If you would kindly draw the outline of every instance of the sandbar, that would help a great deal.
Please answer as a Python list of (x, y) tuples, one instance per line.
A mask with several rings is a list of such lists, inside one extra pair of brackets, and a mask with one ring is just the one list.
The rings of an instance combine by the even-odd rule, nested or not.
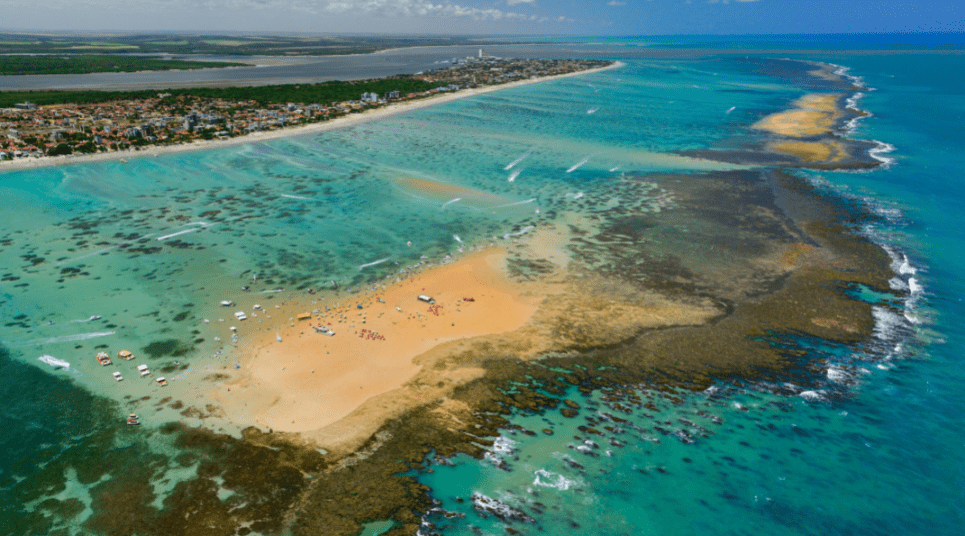
[(843, 115), (839, 105), (842, 94), (833, 94), (808, 94), (793, 102), (794, 108), (767, 116), (753, 125), (753, 128), (770, 132), (781, 136), (797, 138), (830, 135)]
[[(446, 342), (517, 330), (528, 323), (542, 299), (507, 277), (505, 267), (507, 252), (504, 247), (488, 247), (453, 262), (430, 269), (361, 295), (333, 297), (312, 305), (318, 309), (308, 320), (296, 320), (289, 314), (238, 327), (243, 332), (254, 328), (261, 331), (242, 335), (253, 340), (241, 352), (242, 373), (237, 380), (217, 386), (216, 399), (230, 421), (285, 432), (301, 432), (322, 442), (329, 448), (343, 441), (371, 435), (384, 420), (441, 395), (444, 389), (480, 376), (483, 370), (472, 367), (447, 367), (432, 372), (432, 385), (403, 387), (422, 371), (424, 363), (415, 358)], [(362, 413), (339, 430), (321, 430), (355, 413)], [(313, 325), (325, 325), (335, 331), (334, 337), (314, 332)], [(424, 294), (435, 299), (432, 304), (417, 299)], [(363, 408), (371, 399), (373, 408)]]

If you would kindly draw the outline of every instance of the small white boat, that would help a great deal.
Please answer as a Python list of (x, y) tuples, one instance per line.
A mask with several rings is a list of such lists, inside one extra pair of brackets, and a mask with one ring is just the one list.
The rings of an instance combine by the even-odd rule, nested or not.
[(234, 305), (234, 302), (229, 300), (223, 300), (219, 302), (219, 305), (223, 307), (229, 307)]
[(241, 311), (239, 311), (234, 313), (235, 318), (240, 321), (248, 319), (245, 313)]
[(147, 365), (143, 364), (136, 367), (139, 372), (141, 376), (146, 376), (150, 374), (150, 372)]
[(418, 300), (428, 303), (432, 304), (436, 302), (434, 300), (432, 297), (425, 295), (418, 295)]
[(260, 305), (256, 304), (253, 307), (254, 310), (260, 310), (263, 308)]
[(116, 371), (112, 373), (113, 378), (117, 381), (121, 381), (124, 379), (123, 378), (120, 372)]
[(109, 356), (106, 352), (99, 352), (95, 357), (98, 362), (103, 366), (111, 365), (112, 362)]
[(165, 377), (158, 377), (156, 380), (157, 383), (161, 386), (166, 386), (168, 383)]

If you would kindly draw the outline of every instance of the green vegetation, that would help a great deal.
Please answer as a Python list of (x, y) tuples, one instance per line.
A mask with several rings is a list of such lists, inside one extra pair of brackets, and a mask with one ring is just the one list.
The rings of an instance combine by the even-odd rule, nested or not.
[(406, 76), (391, 78), (349, 82), (335, 81), (316, 84), (310, 84), (217, 88), (194, 88), (116, 92), (108, 91), (18, 91), (0, 92), (0, 108), (12, 107), (16, 103), (27, 101), (40, 105), (63, 104), (90, 104), (122, 100), (155, 98), (160, 93), (171, 95), (167, 99), (174, 100), (181, 96), (240, 101), (250, 100), (263, 104), (273, 103), (282, 104), (290, 102), (326, 104), (348, 100), (357, 100), (363, 92), (373, 92), (381, 94), (398, 89), (404, 97), (406, 93), (425, 91), (440, 85)]
[(112, 55), (93, 55), (87, 54), (60, 56), (34, 55), (0, 56), (0, 75), (55, 74), (79, 74), (103, 72), (128, 72), (150, 70), (194, 69), (239, 66), (245, 64), (222, 62), (203, 62), (136, 56)]
[(366, 53), (393, 48), (420, 46), (483, 45), (494, 43), (480, 40), (476, 38), (459, 36), (411, 37), (401, 36), (289, 35), (172, 34), (116, 34), (112, 35), (0, 33), (0, 53), (68, 53), (80, 50), (89, 51), (188, 54), (269, 55), (326, 55)]

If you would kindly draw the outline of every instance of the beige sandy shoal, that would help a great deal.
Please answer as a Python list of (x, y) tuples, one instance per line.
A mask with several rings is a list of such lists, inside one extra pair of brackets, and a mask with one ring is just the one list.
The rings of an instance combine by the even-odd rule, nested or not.
[[(243, 339), (252, 341), (241, 357), (243, 375), (238, 381), (217, 386), (216, 400), (231, 421), (280, 431), (301, 432), (318, 431), (341, 420), (374, 397), (397, 391), (390, 407), (376, 408), (377, 418), (362, 417), (349, 427), (362, 426), (361, 430), (341, 430), (327, 435), (339, 437), (370, 433), (388, 417), (439, 395), (431, 389), (420, 397), (398, 390), (421, 371), (413, 359), (444, 342), (513, 330), (526, 325), (537, 309), (541, 299), (525, 295), (525, 289), (505, 276), (506, 249), (493, 247), (477, 252), (450, 264), (427, 269), (409, 279), (386, 286), (386, 290), (348, 299), (328, 298), (330, 312), (318, 301), (320, 312), (291, 326), (290, 314), (258, 324), (249, 322), (238, 327)], [(483, 373), (480, 369), (457, 369), (440, 371), (440, 381), (462, 383)], [(335, 337), (315, 333), (310, 324), (330, 326), (336, 333)], [(417, 300), (421, 293), (435, 298), (434, 306)], [(332, 299), (341, 305), (336, 310)]]
[(795, 101), (793, 109), (767, 116), (753, 125), (754, 128), (767, 131), (781, 136), (801, 138), (826, 135), (831, 134), (842, 114), (839, 104), (842, 94), (808, 94)]
[(571, 73), (524, 80), (504, 84), (464, 90), (452, 93), (443, 93), (423, 99), (398, 103), (340, 117), (329, 121), (266, 132), (260, 132), (224, 140), (197, 141), (189, 144), (150, 147), (137, 151), (119, 151), (86, 155), (73, 155), (0, 161), (0, 172), (55, 166), (138, 158), (167, 154), (204, 150), (255, 143), (275, 139), (303, 135), (349, 127), (386, 118), (412, 111), (492, 92), (524, 86), (551, 80), (588, 74), (621, 67), (626, 65), (620, 61), (604, 67)]
[(792, 155), (797, 157), (803, 162), (809, 163), (820, 162), (830, 162), (834, 163), (842, 161), (849, 156), (844, 144), (837, 140), (831, 139), (819, 141), (785, 141), (768, 144), (768, 149), (778, 152)]

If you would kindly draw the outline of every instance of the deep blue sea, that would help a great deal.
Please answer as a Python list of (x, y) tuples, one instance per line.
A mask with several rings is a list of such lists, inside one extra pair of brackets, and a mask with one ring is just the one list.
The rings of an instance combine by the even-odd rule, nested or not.
[[(50, 526), (69, 534), (93, 534), (85, 525), (96, 489), (144, 461), (130, 447), (174, 458), (178, 450), (146, 425), (140, 435), (106, 434), (126, 412), (122, 396), (140, 390), (133, 381), (117, 386), (91, 359), (96, 343), (137, 348), (158, 340), (186, 341), (182, 358), (201, 370), (213, 359), (230, 359), (231, 348), (208, 337), (201, 319), (217, 316), (217, 305), (255, 271), (287, 288), (336, 280), (355, 286), (370, 276), (356, 267), (387, 256), (404, 263), (453, 252), (452, 233), (470, 242), (514, 231), (535, 218), (534, 205), (563, 212), (579, 193), (602, 195), (620, 173), (686, 172), (733, 168), (680, 157), (675, 151), (710, 148), (742, 135), (756, 118), (785, 108), (808, 90), (748, 68), (716, 41), (699, 57), (648, 58), (641, 42), (561, 47), (571, 54), (623, 59), (624, 69), (499, 92), (344, 130), (239, 147), (145, 159), (0, 174), (0, 404), (0, 535), (45, 534)], [(423, 534), (505, 534), (508, 527), (526, 534), (961, 534), (965, 521), (965, 369), (965, 328), (965, 226), (956, 222), (965, 212), (961, 125), (965, 124), (965, 55), (945, 47), (859, 50), (862, 44), (779, 43), (768, 46), (787, 56), (842, 65), (867, 88), (853, 102), (871, 115), (855, 123), (847, 136), (883, 142), (882, 166), (866, 172), (796, 171), (827, 193), (853, 198), (881, 217), (860, 230), (893, 257), (895, 300), (877, 302), (875, 336), (853, 347), (812, 350), (827, 375), (806, 388), (774, 391), (765, 385), (720, 383), (708, 391), (667, 393), (639, 387), (653, 407), (617, 414), (606, 391), (567, 394), (583, 408), (575, 420), (557, 414), (515, 413), (511, 423), (530, 430), (553, 429), (553, 436), (505, 431), (484, 461), (460, 455), (417, 475), (440, 504), (424, 516)], [(399, 176), (441, 181), (486, 193), (451, 212), (405, 188)], [(176, 481), (193, 478), (192, 467), (172, 466), (152, 476), (157, 508)], [(170, 236), (178, 246), (130, 254), (127, 242), (161, 244)], [(576, 428), (589, 420), (610, 427), (604, 437), (588, 437)], [(528, 152), (523, 171), (510, 183), (503, 166)], [(36, 360), (43, 353), (71, 362), (70, 370), (52, 368)], [(483, 210), (489, 195), (505, 200), (506, 211)], [(504, 509), (508, 516), (487, 515), (480, 504)], [(373, 523), (367, 533), (376, 534), (392, 525)], [(669, 208), (656, 194), (651, 209)], [(562, 172), (589, 158), (573, 173)]]

